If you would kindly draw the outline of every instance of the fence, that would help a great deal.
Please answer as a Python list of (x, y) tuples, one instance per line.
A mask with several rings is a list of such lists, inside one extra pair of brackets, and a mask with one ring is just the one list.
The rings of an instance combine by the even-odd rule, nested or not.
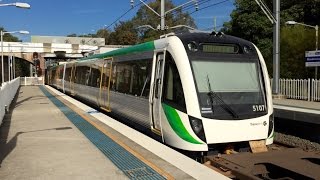
[(279, 82), (279, 93), (286, 96), (287, 98), (294, 99), (304, 100), (313, 101), (320, 101), (320, 80), (310, 79), (280, 79)]
[(19, 77), (9, 82), (4, 82), (0, 88), (0, 126), (2, 123), (2, 121), (6, 112), (6, 111), (9, 107), (20, 85), (20, 79)]
[(20, 85), (26, 86), (35, 85), (44, 85), (44, 77), (21, 77)]

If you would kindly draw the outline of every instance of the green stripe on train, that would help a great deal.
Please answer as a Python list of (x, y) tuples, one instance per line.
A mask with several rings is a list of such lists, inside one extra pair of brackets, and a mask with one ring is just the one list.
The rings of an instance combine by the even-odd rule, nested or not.
[(187, 141), (194, 144), (203, 144), (192, 137), (187, 130), (183, 124), (176, 110), (173, 108), (163, 103), (162, 105), (166, 116), (170, 125), (174, 131), (178, 136), (186, 141)]
[(122, 48), (108, 52), (100, 54), (93, 55), (85, 58), (79, 59), (79, 61), (89, 60), (94, 59), (100, 59), (117, 56), (121, 55), (125, 55), (131, 53), (142, 52), (147, 51), (151, 51), (155, 49), (154, 41), (150, 41), (142, 44), (136, 45), (130, 47), (124, 48)]

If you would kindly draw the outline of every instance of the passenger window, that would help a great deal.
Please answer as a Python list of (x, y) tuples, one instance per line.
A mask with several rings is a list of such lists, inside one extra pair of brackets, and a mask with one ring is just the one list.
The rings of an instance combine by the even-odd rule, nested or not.
[(87, 85), (88, 80), (90, 72), (90, 67), (86, 66), (77, 66), (76, 71), (76, 76), (75, 83), (85, 85)]
[(96, 87), (100, 87), (100, 78), (101, 74), (99, 70), (98, 71), (97, 67), (92, 66), (91, 71), (91, 80), (89, 82), (89, 86)]
[(67, 69), (66, 67), (65, 76), (65, 81), (70, 81), (71, 69), (69, 66)]
[(178, 70), (175, 63), (172, 58), (172, 56), (168, 53), (166, 54), (165, 69), (164, 76), (163, 97), (163, 102), (167, 103), (172, 106), (184, 112), (186, 112), (186, 108), (184, 94), (180, 77)]
[(142, 60), (136, 60), (118, 63), (114, 63), (113, 72), (111, 83), (111, 88), (112, 90), (124, 93), (142, 97), (148, 97), (149, 94), (150, 82), (151, 64), (152, 60), (150, 59), (146, 59)]
[[(163, 59), (159, 59), (157, 63), (158, 63), (156, 71), (156, 75), (155, 90), (155, 97), (158, 98), (159, 98), (160, 88), (161, 88), (161, 84), (162, 72), (161, 74), (163, 63)], [(162, 58), (161, 55), (160, 58)]]

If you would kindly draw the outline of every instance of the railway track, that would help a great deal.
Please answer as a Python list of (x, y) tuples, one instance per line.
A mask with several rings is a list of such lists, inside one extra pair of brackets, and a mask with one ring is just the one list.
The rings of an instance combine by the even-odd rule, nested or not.
[(233, 152), (230, 154), (217, 154), (219, 155), (206, 156), (204, 160), (206, 166), (232, 179), (264, 179), (268, 180), (281, 179), (320, 179), (320, 151), (306, 151), (300, 148), (293, 147), (287, 144), (275, 142), (273, 145), (267, 147), (267, 151), (254, 153), (250, 152)]

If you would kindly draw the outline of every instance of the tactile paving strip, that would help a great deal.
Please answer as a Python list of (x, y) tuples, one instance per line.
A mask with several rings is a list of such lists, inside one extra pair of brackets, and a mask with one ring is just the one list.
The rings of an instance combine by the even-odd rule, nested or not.
[(75, 126), (96, 146), (99, 150), (119, 168), (123, 173), (131, 179), (167, 179), (161, 175), (122, 147), (100, 131), (88, 122), (75, 112), (65, 105), (59, 100), (47, 91), (44, 87), (40, 86), (40, 88), (45, 95), (56, 105)]

